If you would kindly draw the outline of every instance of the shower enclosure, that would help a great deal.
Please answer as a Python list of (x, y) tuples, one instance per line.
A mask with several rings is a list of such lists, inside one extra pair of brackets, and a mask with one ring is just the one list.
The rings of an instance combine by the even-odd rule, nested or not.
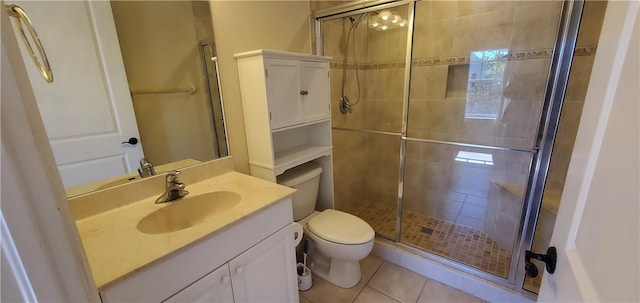
[[(583, 2), (497, 1), (404, 1), (372, 5), (367, 7), (349, 5), (316, 12), (317, 52), (334, 58), (331, 64), (332, 119), (334, 154), (335, 208), (360, 216), (373, 227), (378, 235), (427, 257), (509, 287), (537, 292), (540, 280), (524, 279), (524, 250), (530, 249), (544, 190), (544, 200), (559, 199), (581, 110), (581, 102), (560, 119), (564, 97), (586, 89), (591, 61), (577, 58), (593, 54), (604, 10), (600, 3), (588, 4), (585, 14), (594, 21), (585, 26), (590, 33), (580, 32), (582, 44), (577, 32), (583, 7)], [(549, 244), (536, 233), (536, 252), (544, 252)], [(564, 138), (556, 143), (559, 156), (550, 159), (557, 130)], [(579, 68), (568, 76), (572, 61), (576, 61)]]

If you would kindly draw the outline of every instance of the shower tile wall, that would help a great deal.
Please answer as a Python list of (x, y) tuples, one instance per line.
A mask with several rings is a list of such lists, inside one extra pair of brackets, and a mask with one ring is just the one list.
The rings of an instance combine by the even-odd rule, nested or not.
[[(331, 67), (332, 122), (334, 127), (350, 129), (401, 133), (402, 123), (404, 68), (403, 61), (405, 57), (407, 30), (399, 28), (389, 31), (378, 31), (368, 27), (368, 20), (366, 17), (355, 29), (349, 42), (348, 54), (345, 53), (347, 36), (351, 25), (350, 21), (341, 19), (329, 21), (324, 23), (325, 39), (325, 55), (333, 57)], [(364, 200), (395, 209), (397, 202), (397, 195), (399, 172), (400, 135), (333, 130), (334, 158), (334, 186), (336, 209), (348, 210), (354, 201)], [(342, 88), (342, 73), (346, 67), (345, 93), (354, 105), (352, 114), (343, 115), (338, 111)], [(392, 11), (400, 14), (403, 18), (407, 18), (407, 8), (403, 7)], [(391, 218), (389, 224), (395, 228), (395, 218)], [(395, 238), (395, 231), (384, 235)], [(347, 54), (347, 65), (342, 61)], [(383, 63), (386, 68), (375, 68)], [(360, 16), (354, 16), (354, 20), (359, 20)], [(357, 76), (359, 80), (359, 94), (358, 89)]]
[[(561, 2), (456, 1), (428, 1), (417, 3), (414, 39), (414, 44), (408, 133), (409, 137), (521, 148), (530, 148), (536, 132), (555, 33), (557, 27)], [(467, 119), (465, 112), (469, 74), (469, 58), (471, 53), (485, 50), (503, 50), (511, 55), (505, 62), (503, 83), (510, 83), (503, 93), (508, 99), (508, 105), (503, 105), (496, 119)]]
[[(441, 144), (409, 142), (407, 148), (406, 175), (411, 177), (405, 179), (403, 212), (418, 212), (445, 221), (472, 228), (481, 231), (498, 242), (510, 254), (519, 221), (522, 203), (520, 197), (516, 197), (501, 185), (508, 184), (525, 187), (531, 157), (529, 153), (505, 151), (488, 151), (483, 149), (465, 148)], [(461, 152), (491, 153), (494, 165), (489, 165), (456, 161)]]
[[(544, 91), (561, 8), (561, 2), (517, 1), (426, 1), (417, 3), (414, 37), (413, 59), (407, 136), (413, 138), (457, 142), (524, 149), (532, 149), (543, 103)], [(509, 189), (525, 187), (531, 158), (531, 153), (467, 148), (416, 142), (407, 146), (407, 169), (403, 210), (425, 213), (432, 217), (479, 230), (495, 240), (510, 253), (512, 249), (520, 219), (523, 197), (513, 194)], [(484, 52), (492, 52), (500, 55), (492, 59), (496, 66), (504, 71), (499, 75), (500, 81), (495, 87), (480, 87), (479, 91), (501, 101), (489, 117), (470, 117), (469, 104), (475, 87), (471, 83), (474, 61)], [(467, 152), (489, 156), (491, 164), (483, 163), (461, 162), (459, 154)]]
[(311, 13), (312, 12), (323, 9), (331, 8), (335, 6), (347, 4), (351, 2), (356, 2), (356, 0), (327, 0), (329, 1), (323, 0), (312, 0), (314, 1), (309, 1), (310, 9)]

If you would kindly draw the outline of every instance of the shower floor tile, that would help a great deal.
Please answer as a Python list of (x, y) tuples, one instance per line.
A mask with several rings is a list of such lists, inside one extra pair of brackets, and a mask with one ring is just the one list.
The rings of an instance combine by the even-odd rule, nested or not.
[[(483, 232), (469, 227), (458, 225), (419, 213), (410, 211), (403, 211), (402, 218), (402, 242), (415, 246), (419, 248), (502, 277), (507, 277), (510, 263), (510, 253), (490, 237)], [(397, 212), (395, 206), (387, 206), (382, 204), (360, 201), (351, 204), (345, 211), (353, 214), (361, 218), (371, 225), (378, 234), (394, 238), (396, 233), (396, 222)]]
[(541, 286), (541, 281), (544, 274), (546, 274), (542, 270), (536, 278), (528, 278), (530, 277), (525, 278), (524, 289), (538, 294)]

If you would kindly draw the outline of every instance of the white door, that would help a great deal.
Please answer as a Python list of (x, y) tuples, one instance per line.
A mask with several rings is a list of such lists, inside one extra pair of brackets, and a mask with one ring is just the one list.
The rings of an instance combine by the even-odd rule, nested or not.
[(141, 144), (133, 145), (121, 143), (132, 137), (139, 138), (132, 104), (109, 1), (10, 1), (5, 4), (18, 4), (24, 9), (36, 29), (45, 49), (53, 71), (54, 83), (46, 83), (40, 76), (22, 44), (21, 49), (30, 80), (62, 179), (65, 187), (86, 183), (124, 174), (136, 170), (138, 161), (143, 155)]
[(302, 89), (306, 92), (302, 99), (303, 104), (304, 118), (305, 122), (327, 119), (330, 117), (330, 92), (329, 71), (329, 67), (328, 63), (312, 62), (305, 62), (303, 61), (301, 65), (302, 83)]
[(233, 293), (236, 302), (261, 302), (265, 303), (298, 302), (297, 279), (295, 266), (294, 235), (291, 224), (254, 246), (229, 262), (232, 279)]
[(228, 264), (224, 264), (224, 265), (215, 270), (171, 297), (163, 302), (180, 303), (186, 302), (227, 303), (234, 303)]
[(558, 216), (551, 243), (558, 248), (558, 259), (556, 273), (544, 275), (538, 301), (545, 302), (640, 302), (640, 218), (640, 176), (640, 117), (639, 112), (640, 80), (640, 30), (639, 1), (609, 1), (607, 8), (593, 70)]
[(301, 88), (299, 68), (300, 62), (296, 60), (266, 59), (267, 93), (271, 129), (275, 129), (302, 123), (304, 122), (302, 114), (302, 105), (300, 101), (301, 95), (300, 86)]

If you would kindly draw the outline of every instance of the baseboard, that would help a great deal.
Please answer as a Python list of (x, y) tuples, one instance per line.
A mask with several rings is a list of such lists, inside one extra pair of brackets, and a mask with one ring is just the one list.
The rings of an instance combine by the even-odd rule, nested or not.
[(478, 297), (485, 301), (492, 302), (515, 302), (532, 303), (536, 301), (526, 297), (522, 294), (494, 283), (482, 279), (420, 256), (402, 248), (387, 240), (376, 238), (372, 253), (377, 256), (385, 260), (418, 273), (424, 276)]

